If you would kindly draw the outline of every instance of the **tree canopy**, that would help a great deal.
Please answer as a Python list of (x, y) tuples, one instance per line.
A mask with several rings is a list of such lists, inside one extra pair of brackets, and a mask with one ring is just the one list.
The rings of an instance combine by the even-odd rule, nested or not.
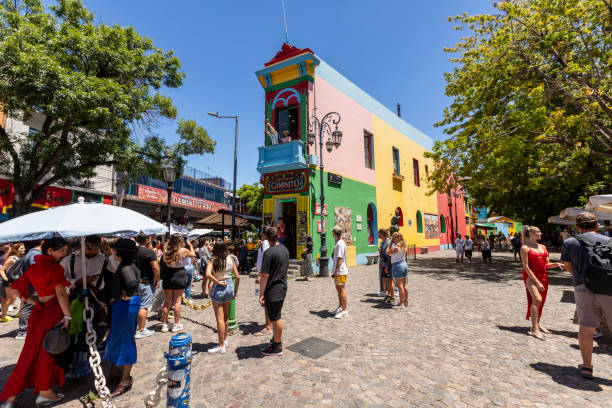
[(160, 175), (162, 161), (170, 160), (180, 172), (184, 164), (182, 156), (214, 151), (215, 143), (203, 128), (192, 120), (178, 119), (179, 143), (169, 144), (154, 132), (161, 121), (177, 119), (177, 110), (171, 99), (161, 93), (161, 89), (181, 87), (185, 74), (173, 51), (165, 51), (156, 47), (151, 39), (140, 36), (133, 28), (95, 23), (93, 15), (77, 0), (57, 0), (55, 4), (46, 9), (40, 0), (0, 0), (0, 108), (10, 117), (25, 121), (40, 118), (41, 128), (26, 134), (10, 132), (0, 125), (0, 174), (13, 180), (15, 187), (15, 213), (23, 213), (49, 184), (93, 176), (95, 167), (102, 165), (115, 165), (116, 169), (132, 176), (139, 172), (154, 176)]
[(246, 202), (247, 210), (249, 214), (256, 215), (261, 215), (263, 211), (263, 186), (257, 182), (252, 184), (244, 184), (237, 192), (237, 196), (241, 197)]
[(456, 66), (453, 72), (445, 75), (447, 81), (446, 94), (452, 98), (452, 104), (444, 110), (444, 119), (435, 125), (442, 126), (449, 139), (436, 143), (430, 156), (439, 164), (431, 176), (433, 190), (445, 191), (463, 179), (476, 202), (506, 215), (534, 222), (542, 222), (565, 207), (583, 204), (589, 195), (610, 189), (612, 175), (609, 170), (612, 159), (612, 0), (511, 0), (494, 4), (498, 11), (490, 15), (460, 15), (448, 19), (456, 24), (456, 29), (469, 32), (455, 46), (445, 50), (455, 55), (451, 60)]

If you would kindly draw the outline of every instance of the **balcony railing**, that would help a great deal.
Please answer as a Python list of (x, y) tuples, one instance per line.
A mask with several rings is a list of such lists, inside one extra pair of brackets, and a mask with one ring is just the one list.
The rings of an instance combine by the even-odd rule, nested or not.
[(304, 143), (298, 139), (291, 142), (259, 147), (259, 159), (257, 169), (261, 175), (275, 172), (302, 169), (308, 167), (305, 156), (304, 149)]

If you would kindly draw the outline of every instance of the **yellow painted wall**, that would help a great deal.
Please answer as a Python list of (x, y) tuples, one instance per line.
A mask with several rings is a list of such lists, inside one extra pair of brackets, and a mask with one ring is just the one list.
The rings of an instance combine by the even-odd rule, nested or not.
[[(428, 165), (430, 173), (433, 169), (433, 162), (422, 157), (426, 149), (408, 138), (378, 117), (373, 115), (372, 120), (374, 139), (375, 169), (376, 175), (376, 190), (378, 221), (378, 228), (389, 228), (391, 219), (396, 208), (400, 207), (403, 214), (403, 226), (399, 228), (405, 240), (410, 244), (414, 244), (418, 247), (440, 245), (439, 238), (425, 239), (425, 213), (438, 215), (437, 196), (434, 194), (430, 196), (425, 195), (428, 189), (425, 179), (425, 165)], [(392, 152), (393, 146), (399, 150), (400, 168), (400, 173), (405, 179), (401, 182), (394, 182), (401, 185), (401, 192), (394, 189), (393, 172), (393, 157)], [(413, 159), (419, 160), (420, 187), (414, 186)], [(418, 209), (423, 217), (423, 233), (417, 233), (417, 224), (416, 215)], [(408, 220), (412, 220), (412, 225), (408, 226)]]
[[(273, 214), (273, 221), (279, 216), (274, 213), (275, 206), (274, 204), (276, 199), (291, 198), (296, 198), (296, 211), (306, 211), (308, 219), (307, 224), (308, 231), (306, 235), (311, 236), (310, 225), (310, 216), (309, 212), (310, 208), (309, 203), (309, 196), (303, 196), (296, 194), (278, 194), (280, 195), (275, 195), (271, 198), (267, 198), (263, 200), (263, 214), (269, 213)], [(296, 245), (296, 249), (297, 259), (301, 259), (301, 255), (305, 249), (305, 245)], [(297, 242), (297, 236), (296, 239)]]

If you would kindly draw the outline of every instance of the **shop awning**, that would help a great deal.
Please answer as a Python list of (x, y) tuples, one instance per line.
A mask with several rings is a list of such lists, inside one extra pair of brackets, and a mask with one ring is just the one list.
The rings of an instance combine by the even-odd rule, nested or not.
[(570, 207), (561, 211), (560, 216), (562, 219), (575, 221), (576, 217), (581, 213), (586, 212), (590, 212), (594, 214), (599, 220), (612, 220), (612, 212), (599, 211), (583, 208), (578, 208)]
[[(193, 223), (202, 226), (207, 226), (218, 227), (223, 225), (227, 226), (231, 226), (231, 215), (227, 214), (216, 213), (208, 216), (199, 220)], [(235, 222), (235, 226), (246, 226), (250, 224), (248, 221), (240, 217), (236, 213)]]
[(612, 193), (607, 195), (598, 195), (589, 197), (589, 201), (586, 207), (586, 209), (598, 212), (605, 213), (612, 213)]
[(495, 229), (498, 227), (493, 223), (476, 223), (475, 226), (480, 228), (487, 229)]
[[(247, 214), (239, 213), (235, 213), (237, 218), (240, 218), (244, 220), (248, 221), (252, 224), (258, 224), (258, 225), (262, 223), (262, 217), (260, 216), (255, 216)], [(231, 218), (232, 211), (222, 209), (218, 211), (219, 213), (229, 215)]]
[(190, 231), (188, 237), (190, 241), (196, 240), (197, 239), (202, 236), (210, 234), (213, 230), (214, 229), (192, 229), (194, 230)]
[(575, 225), (575, 221), (561, 218), (558, 216), (553, 216), (548, 218), (548, 223), (552, 224), (561, 225)]

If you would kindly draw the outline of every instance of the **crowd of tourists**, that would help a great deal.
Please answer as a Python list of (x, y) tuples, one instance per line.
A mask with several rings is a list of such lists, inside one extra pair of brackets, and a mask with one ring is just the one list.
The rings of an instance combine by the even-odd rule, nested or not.
[[(2, 245), (0, 259), (2, 322), (11, 321), (10, 313), (19, 311), (19, 327), (16, 338), (25, 340), (19, 359), (0, 395), (5, 407), (11, 407), (16, 397), (23, 390), (32, 386), (37, 393), (36, 406), (50, 405), (62, 399), (63, 395), (53, 391), (54, 387), (63, 385), (65, 376), (76, 378), (88, 374), (86, 332), (88, 328), (83, 320), (84, 296), (94, 305), (93, 327), (99, 340), (98, 349), (104, 350), (103, 359), (112, 364), (107, 380), (115, 397), (131, 389), (133, 382), (131, 370), (137, 359), (137, 340), (155, 334), (146, 327), (150, 311), (160, 311), (161, 332), (182, 332), (181, 309), (183, 297), (188, 297), (193, 283), (201, 281), (203, 297), (210, 298), (217, 327), (218, 343), (207, 351), (211, 354), (225, 354), (228, 346), (229, 303), (237, 297), (245, 259), (240, 250), (244, 242), (233, 243), (228, 240), (204, 239), (196, 246), (179, 235), (173, 235), (164, 243), (162, 238), (139, 235), (133, 239), (87, 236), (83, 254), (77, 242), (69, 242), (61, 238)], [(586, 250), (608, 245), (612, 252), (609, 237), (598, 233), (598, 219), (590, 212), (578, 215), (576, 228), (578, 235), (564, 239), (561, 262), (551, 262), (539, 228), (528, 225), (509, 242), (522, 263), (527, 299), (527, 319), (531, 321), (530, 335), (542, 341), (553, 333), (542, 325), (542, 314), (548, 291), (547, 268), (558, 268), (572, 272), (575, 289), (576, 317), (579, 327), (579, 344), (583, 360), (578, 368), (581, 375), (592, 379), (593, 339), (602, 320), (612, 321), (612, 295), (591, 284)], [(257, 253), (257, 294), (264, 313), (265, 324), (253, 336), (272, 335), (262, 351), (262, 355), (282, 356), (283, 327), (282, 310), (287, 291), (287, 274), (289, 266), (289, 251), (282, 245), (278, 225), (265, 228)], [(401, 233), (380, 229), (379, 234), (379, 287), (385, 302), (401, 310), (408, 307), (407, 264), (407, 245)], [(335, 226), (332, 231), (335, 240), (330, 271), (337, 294), (338, 306), (331, 311), (336, 319), (349, 317), (347, 286), (348, 275), (347, 250), (341, 226)], [(480, 236), (476, 243), (467, 236), (455, 240), (457, 262), (471, 262), (473, 249), (479, 248), (485, 262), (490, 259), (491, 243)], [(302, 271), (306, 279), (312, 277), (312, 240), (309, 238), (303, 257), (309, 266)], [(83, 274), (87, 285), (87, 296), (82, 289)], [(20, 307), (11, 309), (16, 299), (21, 299)]]

